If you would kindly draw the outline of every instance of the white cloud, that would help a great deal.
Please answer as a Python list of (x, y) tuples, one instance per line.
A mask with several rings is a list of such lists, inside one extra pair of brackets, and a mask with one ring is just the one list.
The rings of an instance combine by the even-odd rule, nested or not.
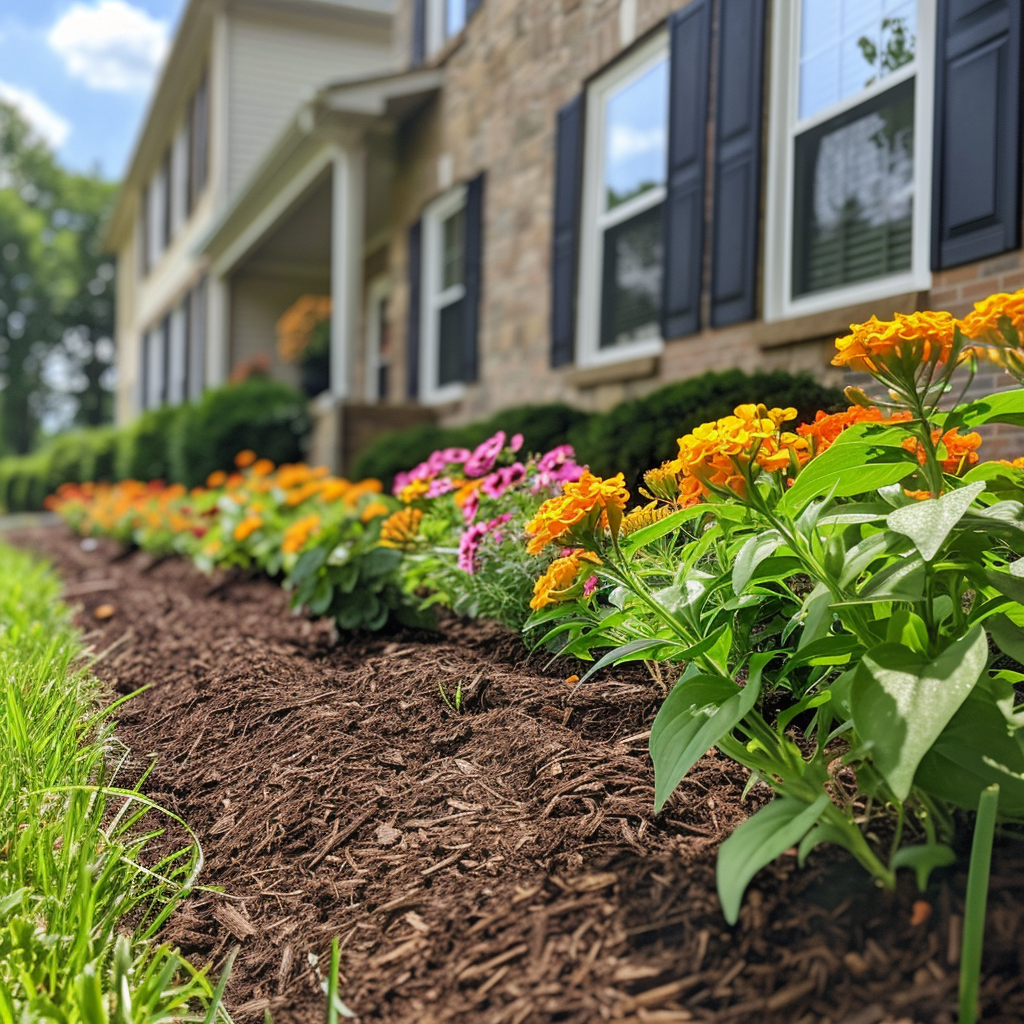
[(666, 148), (667, 133), (665, 126), (657, 126), (639, 130), (631, 125), (619, 123), (611, 126), (609, 145), (609, 155), (612, 161), (616, 163), (643, 156), (660, 155)]
[(36, 135), (55, 149), (59, 148), (67, 138), (71, 130), (70, 123), (30, 91), (0, 80), (0, 100), (17, 109), (33, 129)]
[(49, 45), (64, 61), (68, 74), (95, 90), (118, 92), (140, 92), (148, 89), (167, 51), (169, 44), (169, 23), (153, 18), (146, 12), (122, 0), (100, 0), (92, 4), (75, 2), (50, 29), (47, 38)]

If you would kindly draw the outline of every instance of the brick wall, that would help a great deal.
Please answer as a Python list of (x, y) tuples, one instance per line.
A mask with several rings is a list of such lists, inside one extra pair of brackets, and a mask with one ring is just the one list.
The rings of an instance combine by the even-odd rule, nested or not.
[[(428, 202), (444, 191), (438, 162), (449, 163), (455, 183), (486, 170), (484, 262), (480, 336), (480, 379), (459, 402), (438, 411), (449, 423), (474, 419), (515, 403), (562, 400), (584, 408), (603, 408), (671, 381), (729, 367), (807, 371), (831, 384), (846, 383), (843, 372), (829, 366), (835, 335), (873, 312), (881, 316), (921, 308), (948, 308), (960, 314), (976, 299), (995, 291), (1024, 287), (1024, 263), (1019, 252), (934, 275), (933, 290), (780, 324), (756, 321), (668, 341), (660, 357), (595, 371), (549, 367), (550, 260), (556, 111), (625, 51), (620, 34), (620, 0), (485, 0), (460, 37), (433, 60), (444, 67), (445, 83), (437, 98), (401, 130), (389, 258), (395, 286), (391, 306), (396, 355), (393, 398), (400, 401), (407, 392), (402, 358), (407, 314), (406, 232)], [(636, 0), (636, 45), (662, 25), (670, 10), (686, 6), (687, 0)], [(406, 2), (397, 19), (398, 44), (410, 53), (411, 3)], [(988, 370), (980, 374), (973, 391), (1007, 385), (1010, 379)]]

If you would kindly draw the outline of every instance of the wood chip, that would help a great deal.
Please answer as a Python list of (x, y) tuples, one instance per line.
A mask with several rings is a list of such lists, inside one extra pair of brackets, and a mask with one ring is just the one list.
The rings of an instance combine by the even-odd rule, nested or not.
[(378, 826), (375, 832), (375, 836), (378, 843), (383, 846), (390, 846), (395, 844), (401, 840), (403, 833), (391, 825), (385, 823)]
[(244, 940), (256, 934), (256, 930), (248, 919), (237, 909), (229, 905), (222, 905), (212, 910), (212, 916), (227, 929), (230, 934), (240, 941)]

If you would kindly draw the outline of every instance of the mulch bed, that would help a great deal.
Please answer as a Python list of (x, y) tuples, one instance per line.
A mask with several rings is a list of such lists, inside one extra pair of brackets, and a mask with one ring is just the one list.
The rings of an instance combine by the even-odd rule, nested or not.
[[(342, 996), (361, 1021), (473, 1024), (743, 1022), (766, 1024), (940, 1024), (955, 1021), (958, 940), (965, 880), (961, 871), (934, 876), (928, 921), (911, 924), (916, 891), (908, 878), (894, 895), (872, 888), (860, 868), (827, 849), (813, 855), (804, 871), (787, 855), (755, 879), (736, 928), (725, 926), (714, 889), (714, 857), (720, 840), (757, 805), (741, 799), (746, 773), (715, 755), (704, 757), (662, 815), (652, 816), (653, 778), (645, 737), (663, 695), (639, 673), (610, 672), (575, 690), (565, 682), (567, 666), (528, 652), (516, 638), (491, 625), (448, 620), (439, 634), (406, 633), (336, 639), (329, 624), (293, 617), (278, 586), (262, 580), (204, 577), (181, 559), (158, 562), (104, 542), (87, 551), (61, 528), (17, 531), (10, 539), (44, 552), (62, 573), (91, 645), (102, 654), (96, 670), (119, 694), (151, 686), (121, 711), (119, 735), (134, 750), (137, 768), (156, 758), (146, 790), (193, 825), (207, 853), (203, 882), (225, 891), (195, 893), (165, 932), (193, 961), (221, 963), (232, 946), (241, 946), (227, 994), (237, 1021), (322, 1022), (322, 982), (332, 936), (342, 943)], [(1024, 850), (1012, 844), (997, 849), (985, 953), (983, 1021), (1024, 1021)], [(463, 684), (464, 710), (456, 715), (441, 700)], [(93, 616), (103, 603), (117, 609), (105, 622)]]

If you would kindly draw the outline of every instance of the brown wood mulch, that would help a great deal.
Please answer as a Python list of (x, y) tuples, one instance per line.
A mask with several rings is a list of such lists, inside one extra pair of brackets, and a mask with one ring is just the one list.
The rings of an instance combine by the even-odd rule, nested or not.
[[(441, 632), (334, 639), (330, 625), (291, 616), (284, 593), (267, 581), (228, 578), (213, 582), (179, 559), (153, 564), (143, 553), (124, 558), (106, 541), (89, 550), (60, 528), (19, 531), (11, 539), (46, 553), (62, 574), (99, 661), (95, 670), (121, 694), (149, 685), (120, 712), (119, 736), (133, 749), (137, 767), (157, 759), (147, 792), (192, 823), (206, 851), (205, 883), (224, 891), (195, 893), (165, 931), (194, 961), (220, 964), (233, 946), (241, 946), (227, 994), (237, 1020), (323, 1021), (322, 981), (332, 936), (341, 939), (342, 996), (361, 1021), (473, 1024), (743, 1022), (766, 1024), (950, 1024), (954, 1021), (964, 876), (957, 870), (934, 876), (927, 921), (911, 923), (916, 891), (908, 878), (895, 895), (872, 888), (859, 867), (824, 849), (801, 871), (789, 855), (756, 877), (736, 928), (725, 925), (714, 890), (714, 858), (718, 843), (756, 804), (740, 801), (746, 774), (718, 756), (704, 757), (663, 814), (655, 818), (646, 735), (662, 695), (638, 673), (611, 672), (573, 691), (564, 664), (551, 664), (493, 625), (447, 622)], [(982, 990), (984, 1022), (1024, 1021), (1023, 851), (1000, 845), (994, 868)], [(463, 683), (465, 710), (454, 715), (439, 696)], [(104, 603), (116, 610), (102, 622), (93, 613)]]

